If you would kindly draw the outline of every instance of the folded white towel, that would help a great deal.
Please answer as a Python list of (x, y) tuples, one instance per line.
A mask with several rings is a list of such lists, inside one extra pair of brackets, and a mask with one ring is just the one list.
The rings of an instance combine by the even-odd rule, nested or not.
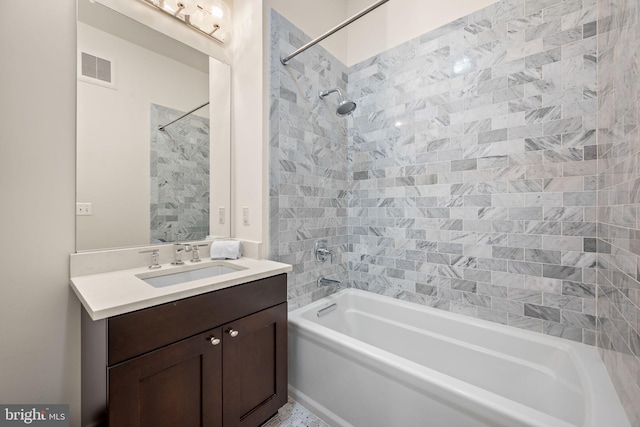
[(227, 241), (215, 241), (211, 243), (210, 248), (210, 253), (211, 259), (237, 259), (241, 257), (241, 246), (240, 241), (235, 241), (229, 240)]

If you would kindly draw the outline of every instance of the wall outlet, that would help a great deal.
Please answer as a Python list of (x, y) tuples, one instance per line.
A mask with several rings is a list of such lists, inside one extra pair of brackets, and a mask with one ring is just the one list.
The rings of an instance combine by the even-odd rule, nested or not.
[(249, 208), (248, 206), (244, 206), (242, 209), (242, 211), (243, 225), (248, 226), (249, 224)]
[(218, 211), (219, 213), (219, 224), (221, 225), (225, 224), (225, 207), (219, 207)]
[(81, 203), (76, 203), (76, 215), (79, 216), (87, 216), (92, 215), (92, 203), (88, 203), (85, 202)]

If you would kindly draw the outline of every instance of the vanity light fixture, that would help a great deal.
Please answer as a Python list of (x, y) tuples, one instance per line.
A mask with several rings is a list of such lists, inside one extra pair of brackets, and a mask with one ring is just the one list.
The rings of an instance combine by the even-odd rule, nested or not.
[(227, 42), (229, 38), (231, 30), (231, 15), (229, 6), (222, 0), (141, 0), (146, 3), (181, 21), (193, 29), (213, 39), (223, 43)]

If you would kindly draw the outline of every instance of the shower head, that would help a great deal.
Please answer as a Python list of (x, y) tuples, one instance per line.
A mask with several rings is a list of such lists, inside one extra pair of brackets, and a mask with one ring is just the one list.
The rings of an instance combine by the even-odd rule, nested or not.
[(338, 106), (336, 110), (336, 115), (340, 117), (352, 114), (352, 113), (356, 108), (356, 103), (352, 101), (345, 99), (344, 98), (340, 89), (336, 88), (319, 92), (319, 96), (322, 100), (326, 96), (337, 91), (338, 95)]

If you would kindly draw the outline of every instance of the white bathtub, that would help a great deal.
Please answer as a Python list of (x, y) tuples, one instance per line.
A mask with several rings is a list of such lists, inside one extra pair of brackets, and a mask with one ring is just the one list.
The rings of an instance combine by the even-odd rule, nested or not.
[[(629, 423), (595, 348), (585, 345), (413, 304), (355, 289), (348, 289), (289, 313), (289, 391), (292, 397), (333, 426), (379, 427), (471, 427), (475, 426), (506, 427), (528, 426), (545, 427), (628, 427)], [(320, 316), (317, 312), (326, 307), (332, 307)]]

